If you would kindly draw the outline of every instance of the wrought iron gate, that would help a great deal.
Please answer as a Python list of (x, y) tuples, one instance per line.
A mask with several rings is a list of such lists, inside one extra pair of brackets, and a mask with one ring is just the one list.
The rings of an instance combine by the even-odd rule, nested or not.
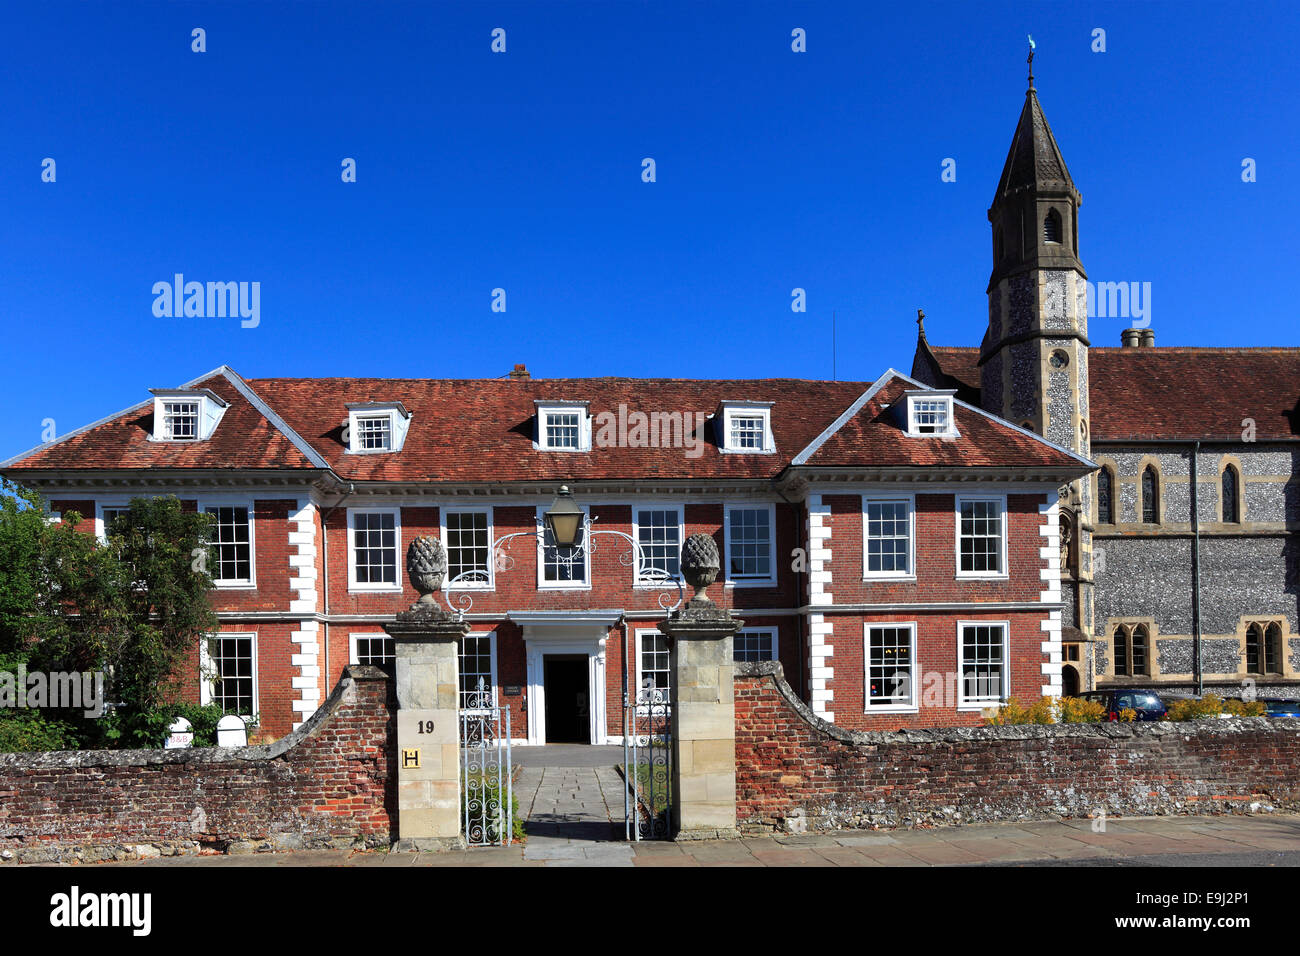
[(467, 844), (471, 846), (505, 845), (511, 842), (515, 825), (510, 742), (510, 712), (497, 705), (494, 691), (480, 678), (476, 689), (462, 694), (460, 710), (463, 832)]
[(670, 693), (668, 687), (656, 687), (652, 679), (647, 678), (632, 700), (627, 702), (624, 740), (625, 796), (625, 827), (627, 840), (668, 839), (671, 835), (672, 786)]

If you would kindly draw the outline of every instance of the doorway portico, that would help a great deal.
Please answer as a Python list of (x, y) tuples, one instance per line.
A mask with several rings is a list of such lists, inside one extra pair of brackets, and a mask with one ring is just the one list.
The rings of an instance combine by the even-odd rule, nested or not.
[[(507, 617), (522, 628), (526, 651), (527, 696), (527, 744), (538, 745), (567, 738), (567, 742), (601, 745), (611, 742), (607, 729), (606, 684), (606, 642), (610, 629), (617, 624), (624, 612), (618, 609), (572, 611), (511, 611)], [(581, 677), (585, 661), (585, 696)], [(548, 689), (553, 699), (548, 702)]]

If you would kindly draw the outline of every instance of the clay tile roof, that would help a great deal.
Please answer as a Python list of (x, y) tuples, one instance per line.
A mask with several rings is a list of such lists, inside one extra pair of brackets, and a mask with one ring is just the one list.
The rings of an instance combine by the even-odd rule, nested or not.
[[(473, 483), (617, 479), (734, 478), (772, 478), (865, 391), (869, 384), (786, 379), (732, 380), (634, 379), (624, 378), (456, 380), (429, 379), (262, 379), (248, 382), (300, 435), (318, 450), (341, 477), (353, 480), (394, 481), (440, 480)], [(690, 421), (691, 434), (702, 434), (704, 444), (696, 449), (651, 447), (626, 442), (585, 452), (540, 451), (533, 448), (535, 401), (587, 401), (594, 441), (599, 442), (602, 412), (617, 422), (621, 405), (626, 413), (679, 413)], [(413, 414), (402, 451), (393, 454), (353, 455), (345, 452), (341, 434), (346, 402), (401, 401)], [(722, 400), (769, 402), (776, 454), (727, 454), (715, 444), (713, 416)]]
[(189, 385), (194, 388), (207, 388), (229, 403), (222, 420), (210, 440), (199, 442), (150, 442), (153, 426), (152, 400), (33, 451), (6, 466), (5, 471), (20, 477), (22, 472), (53, 469), (135, 469), (146, 468), (191, 469), (275, 469), (315, 467), (301, 451), (256, 408), (243, 395), (220, 370)]
[(1154, 438), (1242, 441), (1243, 419), (1255, 421), (1256, 441), (1300, 439), (1300, 348), (1108, 347), (1089, 350), (1091, 420), (1093, 439), (1128, 440)]
[[(1089, 394), (1092, 439), (1099, 441), (1166, 439), (1241, 441), (1246, 418), (1255, 421), (1256, 441), (1300, 439), (1300, 348), (1092, 347), (1089, 351)], [(978, 391), (980, 381), (977, 348), (927, 346), (942, 376)]]
[(904, 393), (924, 386), (901, 375), (885, 382), (863, 407), (820, 445), (807, 459), (808, 465), (830, 467), (867, 463), (890, 467), (1035, 467), (1072, 470), (1082, 475), (1092, 470), (1085, 460), (1013, 425), (957, 402), (954, 406), (954, 419), (959, 438), (907, 437), (903, 405)]

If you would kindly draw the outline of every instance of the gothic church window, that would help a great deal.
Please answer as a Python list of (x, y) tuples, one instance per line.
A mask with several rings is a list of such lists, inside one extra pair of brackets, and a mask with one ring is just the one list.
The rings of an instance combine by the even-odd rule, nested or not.
[(1098, 510), (1098, 522), (1102, 524), (1114, 524), (1113, 490), (1114, 482), (1114, 475), (1109, 467), (1103, 467), (1098, 474), (1097, 504)]
[(1148, 524), (1154, 524), (1159, 522), (1158, 477), (1154, 466), (1148, 465), (1143, 471), (1141, 479), (1141, 496), (1142, 522)]
[(1249, 674), (1281, 674), (1281, 629), (1277, 622), (1253, 622), (1247, 626), (1246, 643), (1246, 669)]
[(1140, 624), (1135, 626), (1121, 625), (1116, 627), (1113, 637), (1115, 669), (1115, 677), (1148, 676), (1149, 631), (1146, 625)]
[(1238, 492), (1239, 482), (1238, 473), (1235, 466), (1229, 464), (1222, 473), (1221, 487), (1222, 491), (1222, 520), (1227, 523), (1238, 523), (1240, 519)]

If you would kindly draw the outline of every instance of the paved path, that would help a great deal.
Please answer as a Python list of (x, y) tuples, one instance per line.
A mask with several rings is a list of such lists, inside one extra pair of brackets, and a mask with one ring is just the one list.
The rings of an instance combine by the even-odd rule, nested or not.
[[(1107, 820), (1106, 832), (1093, 832), (1089, 820), (973, 825), (946, 828), (779, 836), (697, 843), (645, 842), (630, 844), (599, 837), (600, 809), (584, 777), (561, 770), (554, 777), (548, 772), (538, 774), (530, 808), (530, 835), (526, 845), (440, 853), (353, 852), (338, 850), (240, 856), (176, 857), (103, 866), (497, 866), (520, 867), (631, 865), (640, 866), (929, 866), (972, 865), (1157, 866), (1300, 865), (1300, 814), (1277, 814), (1254, 816), (1133, 818)], [(574, 836), (544, 833), (546, 827), (572, 823), (584, 827)], [(611, 807), (607, 782), (594, 775), (607, 813)], [(615, 812), (621, 817), (621, 790)], [(532, 825), (543, 828), (533, 836)]]
[(623, 838), (623, 779), (610, 765), (594, 767), (563, 767), (523, 766), (515, 784), (527, 836), (522, 858), (527, 861), (544, 861), (549, 865), (599, 865), (632, 866), (633, 849)]

